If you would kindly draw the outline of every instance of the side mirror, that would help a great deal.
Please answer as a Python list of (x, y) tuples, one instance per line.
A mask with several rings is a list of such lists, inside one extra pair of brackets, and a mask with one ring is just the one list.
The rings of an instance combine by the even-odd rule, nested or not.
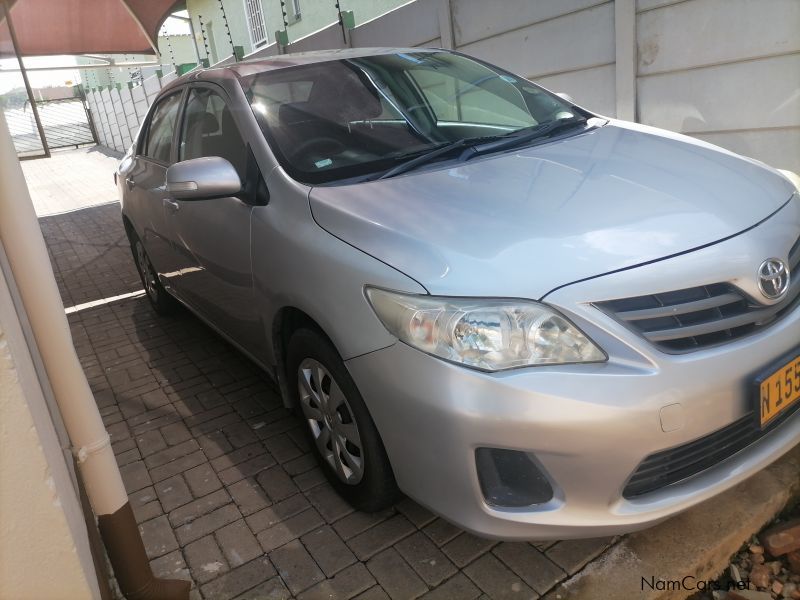
[(567, 102), (571, 104), (575, 104), (575, 102), (573, 98), (568, 94), (563, 92), (558, 92), (554, 95), (556, 95)]
[(242, 188), (239, 176), (235, 169), (229, 161), (220, 157), (204, 157), (179, 162), (169, 167), (166, 174), (166, 190), (173, 198), (186, 200), (197, 199), (206, 199), (232, 196), (240, 193)]

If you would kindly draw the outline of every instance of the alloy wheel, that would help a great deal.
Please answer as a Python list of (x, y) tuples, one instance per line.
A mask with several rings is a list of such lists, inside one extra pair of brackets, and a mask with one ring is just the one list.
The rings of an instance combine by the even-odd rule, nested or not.
[(349, 485), (357, 485), (364, 475), (364, 458), (360, 434), (351, 408), (343, 392), (326, 367), (317, 360), (306, 358), (301, 363), (298, 369), (298, 384), (301, 408), (311, 430), (314, 440), (321, 455), (332, 468), (341, 481)]
[(138, 265), (144, 281), (146, 294), (155, 301), (157, 300), (158, 293), (156, 276), (144, 249), (141, 241), (136, 241), (136, 256)]

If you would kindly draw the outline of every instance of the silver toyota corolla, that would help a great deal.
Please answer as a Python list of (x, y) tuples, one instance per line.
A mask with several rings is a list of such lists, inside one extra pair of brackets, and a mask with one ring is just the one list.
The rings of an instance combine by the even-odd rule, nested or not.
[(394, 501), (399, 490), (459, 526), (486, 537), (538, 539), (597, 536), (643, 528), (729, 488), (777, 459), (800, 441), (800, 223), (800, 195), (787, 175), (709, 144), (669, 132), (599, 116), (525, 79), (473, 58), (444, 50), (364, 49), (288, 55), (185, 75), (162, 90), (116, 175), (126, 229), (148, 297), (158, 313), (182, 303), (274, 377), (286, 404), (302, 416), (324, 470), (336, 489), (357, 508), (376, 511)]

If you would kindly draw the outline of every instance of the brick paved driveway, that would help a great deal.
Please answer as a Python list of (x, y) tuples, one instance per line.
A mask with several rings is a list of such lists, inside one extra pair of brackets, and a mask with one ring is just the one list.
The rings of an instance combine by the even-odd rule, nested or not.
[(90, 192), (96, 205), (39, 219), (66, 307), (74, 341), (109, 433), (153, 568), (160, 575), (193, 580), (193, 598), (417, 598), (538, 598), (600, 553), (610, 539), (551, 543), (499, 543), (480, 539), (461, 531), (408, 499), (379, 514), (354, 513), (327, 484), (310, 451), (300, 422), (284, 409), (270, 382), (250, 363), (189, 313), (161, 319), (151, 311), (145, 297), (134, 295), (108, 302), (104, 299), (141, 290), (120, 221), (118, 204), (106, 204), (114, 195), (107, 163), (84, 152), (70, 158), (85, 180), (97, 180), (98, 184), (59, 193), (59, 179), (43, 165), (26, 164), (26, 177), (35, 177), (35, 194), (67, 195), (61, 204), (91, 205)]

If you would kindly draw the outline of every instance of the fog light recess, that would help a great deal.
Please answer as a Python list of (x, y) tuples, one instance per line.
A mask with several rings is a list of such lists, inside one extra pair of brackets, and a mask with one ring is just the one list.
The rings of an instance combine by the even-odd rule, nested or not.
[(547, 503), (553, 498), (554, 494), (551, 484), (528, 453), (520, 451), (494, 448), (477, 448), (476, 453), (476, 464), (480, 486), (485, 500), (490, 506), (512, 508), (525, 507)]

